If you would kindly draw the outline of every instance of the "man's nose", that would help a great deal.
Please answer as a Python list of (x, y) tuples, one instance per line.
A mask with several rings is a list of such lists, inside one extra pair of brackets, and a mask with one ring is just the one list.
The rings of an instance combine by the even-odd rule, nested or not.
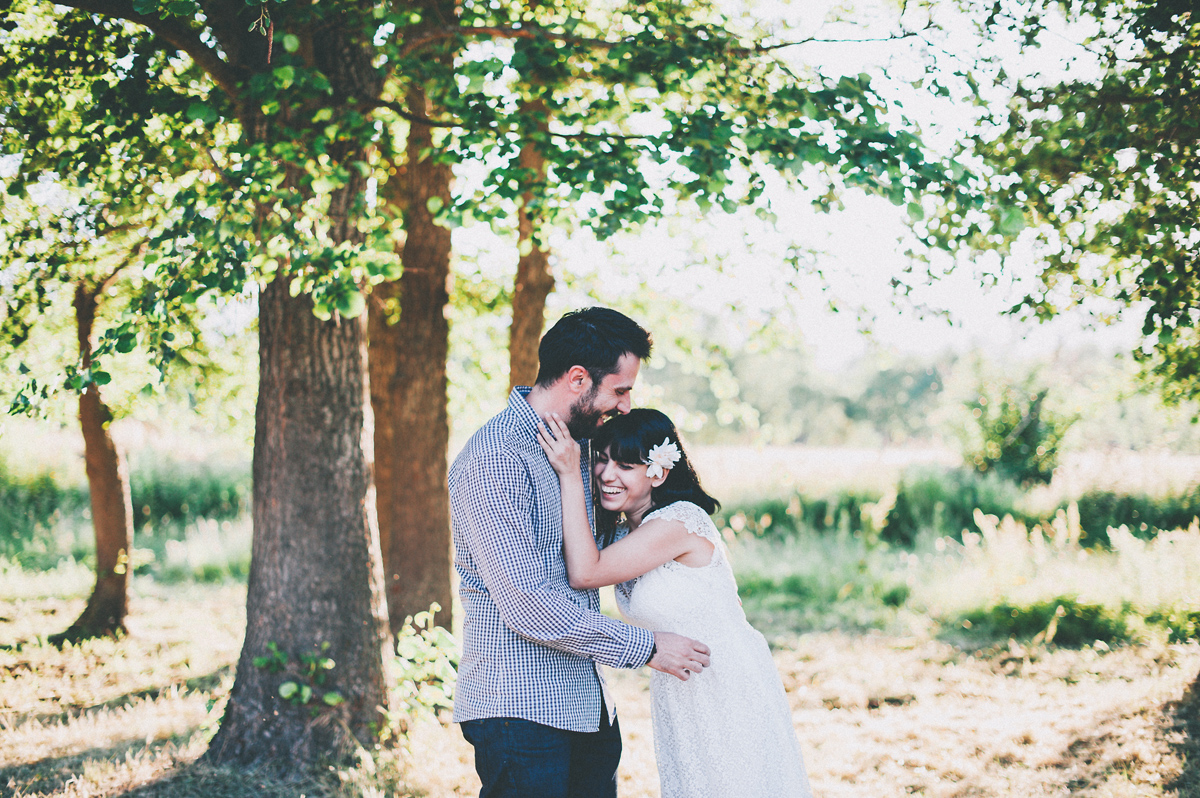
[(630, 394), (623, 394), (618, 399), (617, 411), (622, 415), (630, 412), (632, 406)]

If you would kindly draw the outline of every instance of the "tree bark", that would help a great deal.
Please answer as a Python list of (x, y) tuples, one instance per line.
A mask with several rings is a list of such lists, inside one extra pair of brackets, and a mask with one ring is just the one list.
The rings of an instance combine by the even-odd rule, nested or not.
[[(452, 168), (420, 153), (432, 146), (431, 128), (413, 125), (408, 135), (405, 170), (381, 188), (381, 199), (393, 207), (404, 220), (406, 235), (402, 251), (403, 272), (399, 281), (378, 286), (370, 304), (370, 342), (371, 396), (375, 419), (376, 481), (387, 600), (392, 631), (400, 628), (406, 618), (438, 604), (435, 623), (449, 628), (452, 614), (450, 517), (447, 481), (447, 451), (449, 439), (446, 372), (449, 327), (446, 315), (451, 248), (451, 230), (436, 224), (427, 204), (432, 197), (450, 204)], [(414, 88), (408, 94), (408, 108), (429, 111), (423, 91)]]
[[(289, 275), (281, 273), (262, 289), (259, 301), (260, 368), (253, 461), (253, 546), (248, 586), (246, 634), (225, 716), (206, 756), (216, 763), (266, 766), (286, 773), (321, 762), (350, 761), (357, 744), (370, 750), (383, 724), (388, 699), (386, 671), (389, 643), (372, 474), (365, 318), (318, 320), (308, 295), (291, 296)], [(302, 38), (300, 52), (330, 80), (334, 102), (362, 102), (379, 98), (383, 86), (372, 64), (370, 40), (361, 34), (362, 19), (349, 10), (347, 18), (327, 17), (319, 27), (293, 26)], [(330, 196), (328, 235), (333, 242), (359, 242), (366, 180), (351, 169), (349, 181)], [(242, 115), (243, 130), (250, 140), (261, 141), (299, 127), (297, 143), (304, 145), (309, 107), (294, 119), (270, 120), (251, 110)], [(326, 150), (335, 164), (363, 158), (360, 145), (342, 140)], [(303, 657), (328, 656), (335, 664), (320, 680), (305, 672)], [(280, 695), (281, 686), (289, 681), (301, 689), (289, 700)], [(345, 702), (331, 706), (321, 699), (329, 691)], [(304, 686), (314, 690), (309, 704), (299, 705)], [(255, 70), (269, 69), (257, 53)]]
[[(81, 393), (79, 399), (79, 417), (85, 448), (85, 463), (96, 548), (96, 583), (84, 611), (67, 630), (50, 638), (55, 643), (124, 633), (127, 609), (128, 555), (133, 536), (133, 515), (127, 465), (110, 432), (111, 413), (102, 400), (99, 387), (92, 383)], [(81, 282), (76, 288), (74, 302), (80, 357), (84, 369), (91, 365), (94, 345), (94, 324), (100, 290)]]
[[(388, 644), (377, 534), (373, 520), (369, 438), (364, 434), (366, 406), (364, 319), (337, 318), (322, 322), (314, 316), (307, 296), (291, 297), (287, 278), (280, 276), (263, 289), (259, 302), (260, 376), (254, 448), (254, 537), (248, 589), (246, 635), (225, 717), (208, 753), (216, 762), (246, 764), (269, 761), (272, 767), (285, 768), (351, 752), (355, 741), (369, 747), (380, 719), (377, 707), (387, 707), (384, 659)], [(335, 664), (321, 690), (334, 689), (346, 702), (333, 708), (316, 700), (316, 715), (279, 697), (279, 686), (286, 681), (305, 682), (294, 673), (301, 655), (319, 655), (326, 644)], [(290, 660), (283, 674), (254, 664), (254, 659), (269, 656), (271, 643)]]
[[(536, 378), (538, 367), (538, 348), (543, 329), (546, 299), (554, 287), (555, 281), (549, 265), (550, 252), (536, 239), (539, 223), (532, 190), (524, 193), (518, 213), (519, 248), (520, 254), (512, 301), (512, 319), (510, 331), (510, 390), (517, 385), (532, 385)], [(546, 159), (532, 142), (525, 142), (519, 156), (520, 166), (531, 173), (539, 184), (546, 178)], [(545, 105), (539, 99), (533, 105), (546, 114)]]

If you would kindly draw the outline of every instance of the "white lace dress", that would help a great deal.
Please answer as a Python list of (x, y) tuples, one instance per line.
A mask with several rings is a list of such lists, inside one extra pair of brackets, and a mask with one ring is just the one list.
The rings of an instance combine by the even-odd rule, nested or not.
[(717, 529), (703, 509), (689, 502), (677, 502), (649, 513), (644, 520), (671, 519), (683, 522), (690, 533), (701, 535), (715, 545), (710, 565), (694, 569), (672, 560), (631, 582), (617, 586), (618, 607), (630, 621), (648, 629), (678, 633), (703, 642), (711, 648), (711, 665), (685, 682), (654, 670), (651, 675), (652, 719), (662, 798), (808, 798), (812, 795), (785, 693), (764, 637), (748, 623), (738, 599), (736, 584)]

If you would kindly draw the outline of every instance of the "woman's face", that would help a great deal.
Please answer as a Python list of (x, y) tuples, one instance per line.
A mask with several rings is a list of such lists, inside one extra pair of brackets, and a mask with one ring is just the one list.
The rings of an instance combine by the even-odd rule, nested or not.
[(606, 449), (597, 453), (594, 468), (594, 475), (598, 486), (600, 505), (606, 510), (640, 516), (651, 506), (651, 490), (656, 484), (660, 484), (662, 480), (653, 480), (647, 477), (647, 464), (629, 464), (610, 459), (609, 451)]

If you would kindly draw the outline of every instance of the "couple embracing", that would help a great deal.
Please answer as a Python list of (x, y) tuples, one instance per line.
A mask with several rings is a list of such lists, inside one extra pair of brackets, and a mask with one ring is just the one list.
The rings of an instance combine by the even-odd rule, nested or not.
[[(630, 395), (641, 363), (650, 356), (651, 336), (627, 316), (607, 308), (588, 308), (565, 315), (542, 337), (536, 385), (513, 389), (506, 408), (471, 437), (449, 473), (455, 563), (465, 619), (454, 718), (473, 747), (484, 798), (613, 798), (622, 743), (616, 713), (598, 665), (620, 668), (650, 667), (654, 738), (663, 798), (806, 798), (811, 795), (788, 704), (764, 638), (747, 623), (719, 534), (709, 517), (719, 504), (703, 490), (672, 421), (656, 410), (631, 409)], [(613, 584), (625, 624), (600, 613), (597, 587)]]

